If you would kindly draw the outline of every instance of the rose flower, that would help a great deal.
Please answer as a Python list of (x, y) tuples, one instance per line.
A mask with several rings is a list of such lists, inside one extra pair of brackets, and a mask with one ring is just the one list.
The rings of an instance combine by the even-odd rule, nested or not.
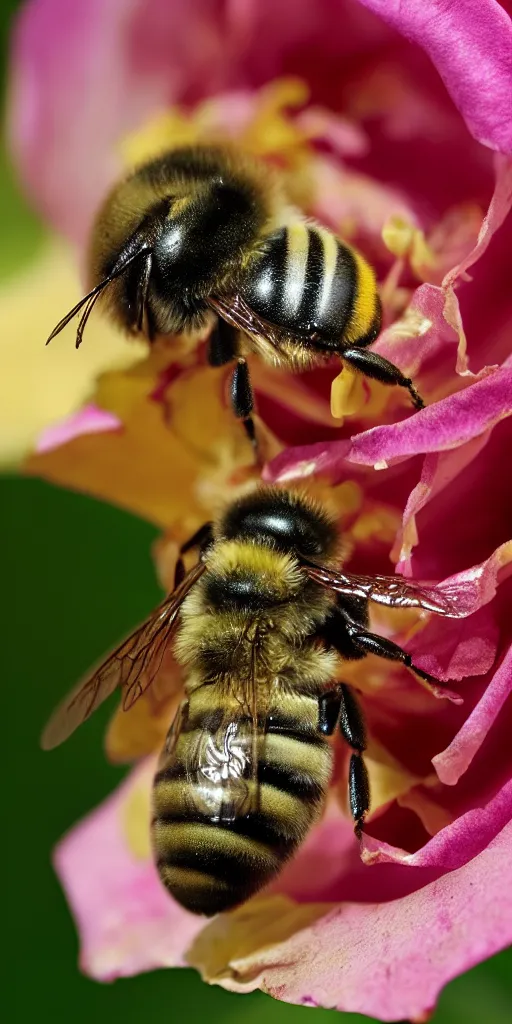
[[(105, 742), (110, 759), (141, 762), (108, 801), (60, 842), (54, 861), (79, 927), (83, 970), (102, 980), (164, 966), (195, 965), (205, 979), (242, 993), (258, 987), (288, 1002), (362, 1012), (385, 1020), (426, 1019), (446, 981), (509, 944), (512, 937), (512, 818), (510, 573), (512, 569), (510, 453), (512, 400), (511, 305), (508, 271), (512, 229), (506, 218), (512, 202), (511, 22), (496, 0), (393, 4), (375, 0), (280, 4), (172, 4), (158, 0), (101, 3), (34, 0), (22, 13), (14, 37), (10, 115), (12, 145), (26, 188), (52, 225), (77, 246), (81, 261), (96, 208), (124, 166), (183, 143), (226, 140), (280, 168), (292, 201), (358, 247), (376, 268), (383, 308), (383, 331), (373, 347), (413, 378), (427, 406), (414, 414), (404, 393), (330, 365), (298, 376), (250, 359), (265, 459), (263, 479), (328, 497), (340, 520), (347, 571), (403, 575), (456, 588), (464, 612), (457, 620), (373, 607), (373, 628), (406, 648), (417, 665), (459, 693), (463, 703), (435, 698), (397, 664), (372, 657), (340, 665), (340, 676), (358, 690), (367, 721), (371, 808), (359, 846), (347, 809), (347, 752), (340, 739), (326, 812), (295, 857), (265, 892), (208, 922), (186, 912), (167, 895), (159, 881), (149, 846), (150, 790), (156, 759), (180, 697), (182, 680), (170, 652), (156, 685), (128, 712), (116, 711)], [(134, 349), (131, 366), (102, 373), (87, 405), (44, 430), (25, 470), (138, 512), (164, 531), (154, 555), (162, 585), (170, 589), (178, 545), (227, 501), (254, 485), (261, 471), (225, 400), (225, 371), (206, 366), (203, 339), (159, 338), (141, 360)], [(51, 346), (74, 346), (71, 328)]]

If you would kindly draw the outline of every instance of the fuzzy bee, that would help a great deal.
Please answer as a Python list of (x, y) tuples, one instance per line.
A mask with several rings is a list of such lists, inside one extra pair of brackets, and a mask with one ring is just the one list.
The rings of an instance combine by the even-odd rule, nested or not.
[(436, 693), (439, 683), (412, 662), (410, 655), (393, 642), (369, 631), (368, 606), (370, 600), (395, 608), (420, 608), (445, 616), (458, 617), (457, 597), (398, 577), (349, 575), (337, 567), (341, 538), (328, 512), (302, 493), (264, 487), (230, 504), (214, 524), (207, 524), (182, 549), (199, 551), (198, 561), (187, 574), (179, 561), (175, 590), (131, 636), (57, 708), (42, 737), (46, 750), (62, 742), (118, 687), (127, 710), (155, 680), (173, 637), (175, 654), (184, 671), (184, 699), (171, 727), (154, 781), (152, 835), (155, 860), (162, 882), (177, 901), (193, 912), (210, 915), (239, 905), (273, 879), (298, 848), (322, 812), (332, 770), (333, 753), (329, 738), (338, 730), (351, 751), (348, 771), (349, 801), (358, 837), (371, 802), (364, 756), (367, 735), (355, 690), (338, 679), (340, 661), (364, 658), (369, 652), (403, 664)]
[(233, 410), (254, 441), (252, 389), (245, 354), (250, 350), (272, 364), (300, 372), (336, 355), (369, 378), (407, 388), (416, 409), (424, 405), (411, 380), (389, 361), (369, 349), (381, 328), (381, 309), (373, 269), (358, 252), (327, 229), (308, 220), (287, 205), (278, 180), (269, 167), (226, 147), (199, 146), (176, 149), (136, 169), (116, 185), (99, 212), (92, 233), (88, 262), (90, 292), (54, 327), (49, 342), (80, 312), (76, 340), (79, 347), (89, 316), (99, 298), (106, 314), (126, 332), (149, 338), (197, 330), (216, 317), (207, 352), (211, 366), (234, 364), (230, 391)]

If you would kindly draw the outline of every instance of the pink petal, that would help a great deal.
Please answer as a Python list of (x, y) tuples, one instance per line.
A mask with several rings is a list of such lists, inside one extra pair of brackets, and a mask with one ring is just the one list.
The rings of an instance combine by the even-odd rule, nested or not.
[[(476, 858), (406, 897), (386, 903), (370, 904), (345, 903), (277, 945), (261, 949), (244, 958), (235, 957), (224, 966), (217, 980), (225, 987), (239, 992), (259, 987), (278, 999), (297, 1004), (326, 1007), (375, 1016), (384, 1021), (394, 1021), (402, 1019), (423, 1020), (434, 1007), (441, 989), (454, 977), (507, 946), (512, 939), (512, 870), (510, 854), (512, 827), (508, 825)], [(215, 942), (220, 921), (210, 925), (210, 941)]]
[(414, 853), (409, 853), (391, 846), (368, 835), (363, 835), (363, 859), (367, 865), (394, 863), (413, 868), (427, 867), (440, 869), (444, 872), (457, 869), (480, 854), (512, 820), (512, 782), (510, 781), (484, 806), (478, 806), (466, 812), (438, 832), (420, 849)]
[(445, 297), (441, 287), (427, 283), (418, 287), (413, 295), (406, 312), (409, 318), (418, 322), (419, 328), (407, 330), (400, 321), (393, 323), (382, 332), (372, 349), (393, 362), (407, 375), (416, 378), (422, 366), (432, 357), (444, 352), (447, 346), (452, 346), (452, 363), (460, 337), (453, 325), (447, 321), (444, 315), (445, 307)]
[(428, 454), (424, 460), (420, 480), (409, 496), (404, 510), (402, 526), (399, 538), (400, 552), (397, 570), (411, 575), (411, 552), (418, 539), (417, 535), (416, 518), (421, 510), (459, 476), (486, 446), (490, 436), (490, 431), (486, 431), (459, 447), (447, 452)]
[(501, 367), (494, 370), (465, 388), (397, 423), (370, 429), (347, 440), (288, 449), (279, 455), (266, 467), (264, 477), (268, 480), (281, 481), (300, 478), (319, 473), (328, 473), (335, 482), (347, 471), (346, 462), (383, 469), (392, 461), (421, 453), (449, 450), (463, 444), (483, 433), (512, 413), (512, 368)]
[(194, 82), (202, 81), (204, 90), (213, 89), (220, 67), (226, 67), (226, 38), (221, 21), (207, 2), (195, 0), (185, 5), (169, 3), (165, 0), (108, 0), (73, 0), (36, 0), (22, 9), (14, 37), (11, 139), (27, 187), (38, 200), (43, 213), (61, 231), (80, 243), (86, 237), (91, 219), (108, 185), (118, 176), (121, 165), (116, 149), (122, 136), (168, 104)]
[[(486, 607), (472, 613), (469, 623), (466, 619), (452, 621), (433, 616), (427, 626), (408, 643), (408, 650), (416, 664), (439, 680), (452, 683), (476, 676), (484, 675), (492, 668), (499, 645), (499, 631), (492, 614)], [(464, 697), (464, 688), (460, 691)]]
[(99, 980), (106, 981), (163, 966), (181, 966), (187, 946), (203, 924), (203, 920), (187, 913), (169, 897), (160, 883), (152, 859), (136, 857), (130, 852), (122, 826), (122, 806), (135, 787), (149, 790), (154, 769), (152, 760), (128, 776), (127, 780), (96, 810), (75, 827), (60, 843), (55, 852), (55, 866), (77, 923), (81, 941), (80, 963), (84, 971)]
[(448, 747), (432, 759), (439, 778), (445, 785), (455, 785), (466, 770), (488, 733), (512, 690), (512, 648), (510, 648), (480, 700)]
[(77, 412), (72, 414), (60, 421), (51, 425), (41, 432), (35, 447), (37, 453), (47, 452), (69, 442), (82, 435), (117, 430), (123, 427), (122, 421), (112, 413), (102, 409), (91, 402)]
[(494, 193), (488, 210), (481, 227), (476, 245), (466, 257), (446, 275), (443, 281), (444, 288), (453, 286), (457, 279), (463, 277), (469, 268), (477, 262), (487, 249), (494, 234), (504, 222), (512, 207), (512, 160), (498, 155), (495, 161), (496, 180)]
[(498, 584), (504, 582), (512, 573), (512, 540), (502, 545), (485, 561), (450, 577), (439, 584), (436, 590), (442, 595), (453, 600), (458, 605), (460, 618), (471, 615), (487, 604), (494, 598)]
[(508, 14), (496, 0), (481, 0), (475, 5), (474, 0), (431, 0), (427, 4), (422, 0), (360, 0), (364, 5), (409, 39), (423, 48), (435, 65), (451, 96), (475, 138), (485, 145), (505, 153), (512, 151), (512, 113), (510, 99), (512, 88), (512, 25)]
[(432, 404), (415, 415), (393, 425), (374, 428), (352, 439), (352, 444), (347, 459), (368, 466), (423, 452), (443, 451), (457, 447), (485, 432), (512, 413), (512, 369), (499, 368), (466, 388)]

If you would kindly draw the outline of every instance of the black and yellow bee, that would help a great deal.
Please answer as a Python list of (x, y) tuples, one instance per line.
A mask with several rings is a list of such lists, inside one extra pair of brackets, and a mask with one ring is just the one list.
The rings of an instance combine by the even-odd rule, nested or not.
[(407, 388), (416, 408), (424, 405), (411, 380), (389, 361), (368, 349), (381, 329), (381, 311), (374, 272), (360, 254), (327, 229), (303, 218), (299, 212), (287, 206), (278, 180), (267, 166), (228, 148), (198, 146), (176, 149), (137, 169), (117, 184), (100, 210), (92, 234), (88, 264), (91, 290), (55, 327), (49, 341), (81, 310), (76, 337), (77, 348), (92, 310), (100, 296), (106, 313), (127, 333), (144, 334), (148, 339), (198, 329), (215, 313), (216, 323), (209, 340), (208, 357), (213, 367), (235, 363), (231, 385), (233, 413), (245, 423), (248, 435), (254, 440), (252, 390), (244, 352), (253, 350), (269, 363), (294, 370), (303, 370), (335, 355), (370, 378)]
[(351, 751), (349, 766), (349, 803), (359, 836), (371, 801), (364, 755), (366, 744), (364, 721), (355, 691), (337, 678), (341, 660), (361, 659), (370, 652), (403, 664), (436, 692), (437, 680), (413, 664), (410, 655), (393, 642), (369, 631), (368, 604), (370, 600), (394, 607), (414, 607), (457, 618), (457, 597), (398, 577), (350, 575), (336, 568), (341, 538), (328, 512), (302, 494), (266, 486), (231, 504), (214, 524), (207, 524), (182, 550), (199, 548), (199, 561), (186, 575), (179, 561), (175, 589), (136, 632), (57, 708), (42, 737), (46, 749), (61, 743), (119, 686), (122, 690), (125, 710), (154, 682), (175, 632), (175, 655), (185, 671), (185, 699), (170, 730), (154, 782), (152, 831), (155, 860), (162, 881), (174, 898), (191, 911), (211, 916), (240, 904), (270, 881), (294, 853), (323, 809), (332, 768), (333, 752), (328, 738), (338, 729)]

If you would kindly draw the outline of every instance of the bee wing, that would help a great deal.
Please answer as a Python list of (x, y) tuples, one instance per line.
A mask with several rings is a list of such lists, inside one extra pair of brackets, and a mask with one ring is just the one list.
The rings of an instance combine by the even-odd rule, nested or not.
[(462, 617), (467, 614), (456, 588), (441, 588), (421, 582), (409, 582), (401, 576), (388, 576), (380, 575), (370, 576), (350, 574), (305, 562), (303, 567), (311, 579), (323, 586), (339, 593), (366, 599), (381, 604), (397, 608), (418, 608), (441, 615), (455, 618)]
[(179, 621), (179, 612), (185, 597), (204, 571), (204, 563), (200, 561), (192, 568), (172, 594), (167, 597), (135, 631), (111, 653), (101, 665), (77, 685), (56, 709), (43, 732), (41, 742), (43, 749), (51, 749), (65, 741), (119, 686), (123, 691), (122, 708), (127, 711), (152, 684), (159, 672), (166, 650)]
[(240, 296), (236, 294), (228, 298), (212, 297), (207, 301), (217, 314), (233, 326), (251, 336), (257, 348), (266, 348), (270, 347), (280, 354), (282, 352), (280, 334), (276, 327), (256, 314), (245, 302)]
[(267, 711), (261, 691), (269, 688), (256, 685), (256, 644), (251, 650), (251, 661), (248, 672), (238, 678), (204, 683), (208, 690), (209, 713), (202, 715), (202, 727), (195, 729), (186, 703), (181, 706), (171, 727), (159, 767), (161, 778), (186, 780), (187, 786), (182, 791), (189, 814), (201, 815), (216, 823), (228, 824), (258, 809), (259, 805), (258, 765), (264, 733)]

